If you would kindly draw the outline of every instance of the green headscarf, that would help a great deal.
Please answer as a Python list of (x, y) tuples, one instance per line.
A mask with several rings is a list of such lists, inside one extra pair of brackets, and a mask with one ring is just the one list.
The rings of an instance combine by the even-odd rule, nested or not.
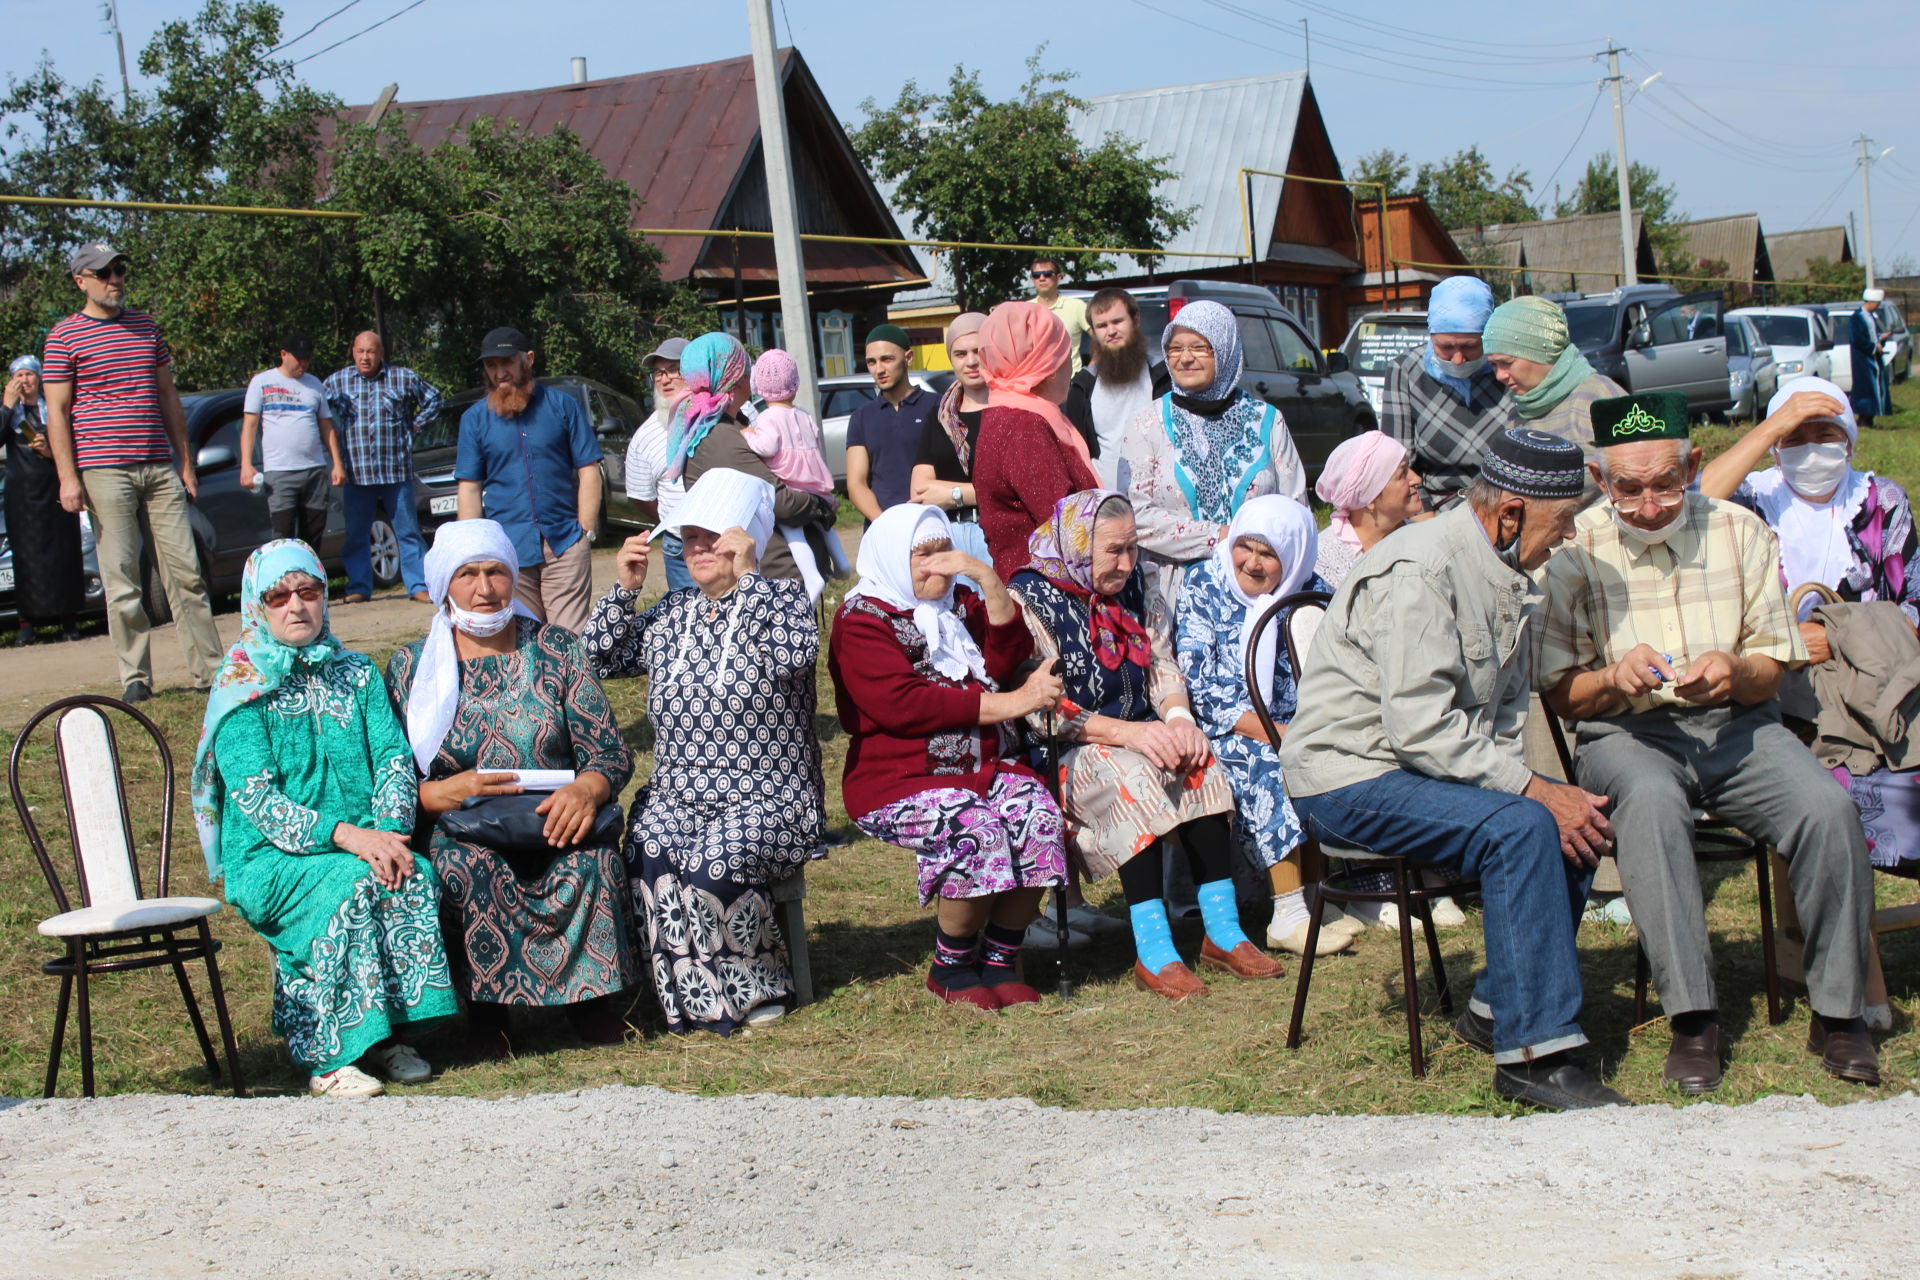
[(1577, 346), (1571, 342), (1564, 310), (1555, 302), (1534, 296), (1521, 296), (1499, 306), (1488, 319), (1482, 338), (1487, 355), (1505, 355), (1550, 365), (1548, 376), (1531, 391), (1513, 393), (1514, 404), (1522, 419), (1538, 419), (1550, 413), (1595, 372)]

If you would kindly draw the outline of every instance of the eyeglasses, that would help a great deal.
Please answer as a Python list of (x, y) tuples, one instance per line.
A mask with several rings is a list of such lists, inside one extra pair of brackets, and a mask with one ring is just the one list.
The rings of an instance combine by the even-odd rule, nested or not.
[(1624, 512), (1631, 512), (1639, 509), (1649, 497), (1659, 508), (1666, 509), (1677, 507), (1684, 501), (1686, 490), (1682, 483), (1646, 487), (1612, 484), (1608, 485), (1608, 495), (1614, 507)]
[(1030, 272), (1030, 278), (1036, 280), (1057, 278), (1060, 274), (1058, 270), (1037, 269)]
[(1169, 360), (1191, 358), (1205, 358), (1213, 355), (1213, 350), (1209, 344), (1176, 344), (1166, 348), (1165, 354)]
[(305, 585), (295, 588), (275, 587), (262, 594), (261, 599), (265, 606), (271, 608), (282, 608), (296, 595), (304, 602), (313, 603), (321, 601), (325, 594), (324, 588), (314, 585)]
[(668, 366), (655, 366), (650, 375), (656, 381), (666, 378), (679, 378), (683, 375), (681, 369), (678, 365)]
[(110, 265), (103, 269), (90, 269), (82, 273), (98, 280), (105, 281), (128, 278), (129, 270), (124, 263)]

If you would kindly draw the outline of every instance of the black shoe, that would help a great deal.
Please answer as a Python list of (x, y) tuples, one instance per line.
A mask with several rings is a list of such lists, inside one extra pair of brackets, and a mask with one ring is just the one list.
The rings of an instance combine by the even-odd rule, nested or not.
[(1716, 1023), (1709, 1021), (1694, 1034), (1684, 1034), (1677, 1024), (1672, 1033), (1671, 1045), (1663, 1069), (1663, 1081), (1683, 1094), (1700, 1095), (1712, 1092), (1722, 1083), (1723, 1075), (1720, 1053), (1720, 1029)]
[(1531, 1062), (1505, 1063), (1496, 1065), (1494, 1089), (1498, 1096), (1546, 1110), (1561, 1111), (1632, 1105), (1628, 1099), (1597, 1081), (1566, 1053), (1559, 1053)]
[(152, 695), (149, 685), (144, 681), (136, 680), (124, 687), (122, 701), (131, 704), (141, 703), (150, 699)]
[(1495, 1052), (1493, 1020), (1482, 1016), (1469, 1007), (1453, 1021), (1452, 1028), (1457, 1038), (1476, 1050), (1490, 1056)]
[(1825, 1019), (1816, 1014), (1812, 1017), (1807, 1045), (1809, 1053), (1820, 1056), (1822, 1067), (1830, 1074), (1847, 1082), (1878, 1086), (1881, 1080), (1876, 1049), (1863, 1021), (1857, 1018), (1830, 1028)]

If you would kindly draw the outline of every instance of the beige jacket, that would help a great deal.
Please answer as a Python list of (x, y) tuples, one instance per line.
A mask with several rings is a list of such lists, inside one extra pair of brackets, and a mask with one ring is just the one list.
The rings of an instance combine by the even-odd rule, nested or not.
[(1463, 502), (1430, 521), (1404, 526), (1361, 558), (1333, 600), (1313, 642), (1299, 687), (1299, 709), (1279, 749), (1286, 789), (1293, 797), (1321, 794), (1401, 769), (1435, 778), (1518, 795), (1530, 782), (1521, 733), (1528, 710), (1532, 646), (1526, 630), (1540, 593), (1529, 578), (1500, 562), (1471, 509)]
[(1911, 730), (1920, 710), (1920, 641), (1896, 603), (1874, 602), (1823, 605), (1813, 611), (1813, 619), (1825, 625), (1833, 657), (1808, 670), (1819, 707), (1814, 750), (1821, 763), (1830, 768), (1844, 764), (1852, 774), (1863, 775), (1883, 767), (1901, 770), (1920, 768), (1920, 742)]

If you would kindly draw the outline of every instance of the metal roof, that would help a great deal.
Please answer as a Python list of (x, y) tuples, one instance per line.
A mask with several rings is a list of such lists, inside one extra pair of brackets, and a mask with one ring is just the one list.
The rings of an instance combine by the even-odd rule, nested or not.
[[(1524, 265), (1534, 292), (1558, 291), (1603, 292), (1619, 284), (1620, 251), (1619, 222), (1617, 211), (1540, 221), (1488, 225), (1481, 228), (1454, 229), (1450, 233), (1470, 262), (1478, 255), (1510, 265)], [(1636, 271), (1644, 278), (1656, 274), (1643, 223), (1643, 214), (1636, 209), (1631, 216), (1636, 245)], [(1519, 243), (1520, 262), (1506, 262), (1515, 252), (1507, 246)]]
[(1689, 263), (1687, 274), (1701, 274), (1698, 270), (1701, 263), (1726, 263), (1726, 276), (1745, 284), (1774, 280), (1774, 270), (1757, 213), (1749, 213), (1697, 220), (1677, 225), (1687, 238), (1685, 252)]
[(1847, 228), (1843, 225), (1767, 234), (1766, 242), (1777, 280), (1802, 280), (1807, 278), (1808, 264), (1813, 260), (1823, 258), (1832, 263), (1851, 262), (1853, 258)]

